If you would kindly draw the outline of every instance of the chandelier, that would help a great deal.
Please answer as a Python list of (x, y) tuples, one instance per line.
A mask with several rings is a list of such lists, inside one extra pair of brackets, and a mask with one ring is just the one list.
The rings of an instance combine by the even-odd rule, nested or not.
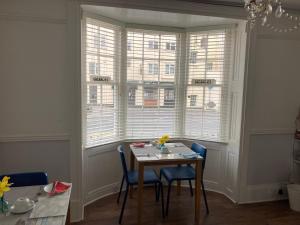
[[(254, 28), (255, 24), (260, 21), (262, 26), (264, 26), (275, 32), (291, 32), (298, 29), (300, 26), (300, 20), (298, 16), (295, 16), (291, 15), (283, 8), (281, 0), (244, 0), (245, 4), (245, 8), (248, 13), (248, 22), (251, 29)], [(288, 27), (286, 27), (282, 28), (272, 24), (269, 20), (271, 16), (275, 17), (276, 18), (283, 18), (281, 17), (288, 19), (290, 22)]]

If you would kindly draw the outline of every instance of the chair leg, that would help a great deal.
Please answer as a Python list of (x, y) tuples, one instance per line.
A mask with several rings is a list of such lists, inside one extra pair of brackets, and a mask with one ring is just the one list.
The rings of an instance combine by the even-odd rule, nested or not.
[(202, 189), (203, 194), (205, 203), (206, 209), (207, 214), (209, 214), (209, 210), (207, 201), (206, 194), (203, 181), (201, 181)]
[(161, 197), (162, 211), (163, 218), (165, 218), (164, 205), (164, 201), (163, 188), (163, 184), (161, 183), (159, 184), (159, 188), (161, 191)]
[(158, 186), (156, 182), (154, 188), (155, 188), (155, 192), (156, 202), (160, 201), (159, 200), (159, 197), (158, 192), (160, 191), (158, 187), (159, 185)]
[(191, 180), (189, 180), (189, 184), (191, 196), (193, 196), (193, 189), (192, 185)]
[(125, 178), (124, 176), (123, 176), (120, 188), (117, 200), (117, 203), (119, 203), (120, 198), (123, 186), (123, 185)]
[[(162, 186), (158, 185), (157, 198), (158, 202), (159, 201), (161, 189), (161, 187)], [(160, 176), (159, 177), (161, 182), (162, 177), (162, 174), (160, 171)]]
[(119, 217), (119, 224), (121, 224), (123, 215), (126, 202), (129, 188), (129, 185), (127, 184), (125, 193), (124, 200), (122, 206), (121, 213)]
[(169, 204), (170, 196), (171, 186), (171, 182), (169, 182), (168, 187), (167, 199), (166, 212), (166, 216), (168, 216)]

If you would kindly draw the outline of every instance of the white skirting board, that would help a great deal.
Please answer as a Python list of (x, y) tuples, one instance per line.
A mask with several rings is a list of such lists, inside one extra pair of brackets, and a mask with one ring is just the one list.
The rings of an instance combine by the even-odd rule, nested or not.
[(274, 201), (287, 199), (288, 198), (287, 194), (286, 185), (283, 189), (283, 194), (281, 195), (278, 194), (279, 189), (282, 188), (282, 184), (278, 183), (273, 184), (253, 185), (249, 185), (245, 187), (242, 187), (240, 193), (240, 199), (238, 203), (241, 204), (255, 203), (264, 202)]
[(118, 192), (120, 187), (120, 183), (119, 182), (115, 182), (117, 183), (110, 184), (96, 189), (88, 193), (87, 194), (87, 195), (84, 202), (84, 206), (86, 206), (100, 199), (110, 195), (114, 194)]

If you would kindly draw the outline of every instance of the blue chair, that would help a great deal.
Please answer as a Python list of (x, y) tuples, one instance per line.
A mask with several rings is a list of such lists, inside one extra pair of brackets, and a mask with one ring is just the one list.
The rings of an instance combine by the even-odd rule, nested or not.
[(10, 178), (9, 182), (12, 183), (12, 187), (31, 186), (40, 185), (47, 185), (48, 183), (48, 178), (47, 173), (41, 172), (31, 172), (27, 173), (20, 173), (10, 174), (0, 175), (0, 181), (5, 176), (11, 177)]
[[(161, 169), (160, 172), (160, 178), (163, 176), (168, 182), (168, 189), (167, 200), (166, 211), (166, 215), (168, 215), (169, 205), (171, 186), (173, 181), (182, 181), (184, 180), (189, 181), (190, 191), (192, 197), (193, 195), (193, 190), (191, 182), (193, 180), (195, 180), (195, 172), (194, 168), (190, 165), (186, 165), (188, 166), (167, 167)], [(206, 209), (207, 214), (209, 214), (209, 209), (208, 207), (206, 195), (203, 180), (203, 174), (205, 166), (207, 151), (206, 147), (197, 143), (193, 143), (191, 149), (202, 157), (203, 157), (202, 168), (202, 177), (201, 182), (202, 190), (204, 198)]]
[[(119, 219), (119, 224), (121, 224), (124, 210), (126, 202), (129, 189), (129, 185), (130, 186), (138, 185), (138, 172), (136, 171), (128, 171), (124, 152), (122, 145), (118, 146), (118, 151), (120, 154), (123, 172), (123, 176), (117, 201), (119, 203), (120, 198), (124, 182), (125, 180), (126, 182), (126, 187), (124, 199), (122, 206), (121, 213)], [(149, 184), (155, 184), (156, 200), (157, 202), (159, 199), (158, 191), (161, 190), (161, 192), (162, 198), (161, 196), (162, 211), (163, 219), (164, 217), (164, 209), (163, 188), (162, 183), (161, 181), (157, 175), (154, 170), (150, 169), (144, 171), (144, 184), (148, 185)], [(156, 186), (159, 185), (159, 188)]]

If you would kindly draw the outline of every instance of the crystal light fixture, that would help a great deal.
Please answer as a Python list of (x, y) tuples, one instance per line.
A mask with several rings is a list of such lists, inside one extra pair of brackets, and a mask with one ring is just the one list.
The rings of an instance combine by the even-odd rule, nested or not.
[[(289, 15), (289, 13), (283, 8), (281, 0), (244, 0), (245, 6), (245, 8), (248, 13), (248, 22), (250, 26), (251, 30), (255, 25), (258, 21), (261, 21), (261, 25), (266, 27), (276, 32), (290, 32), (296, 30), (300, 27), (299, 19), (300, 20), (298, 16), (295, 16)], [(269, 23), (269, 17), (271, 16), (275, 16), (275, 18), (280, 18), (284, 17), (289, 20), (290, 20), (291, 25), (288, 26), (290, 27), (281, 28)]]

